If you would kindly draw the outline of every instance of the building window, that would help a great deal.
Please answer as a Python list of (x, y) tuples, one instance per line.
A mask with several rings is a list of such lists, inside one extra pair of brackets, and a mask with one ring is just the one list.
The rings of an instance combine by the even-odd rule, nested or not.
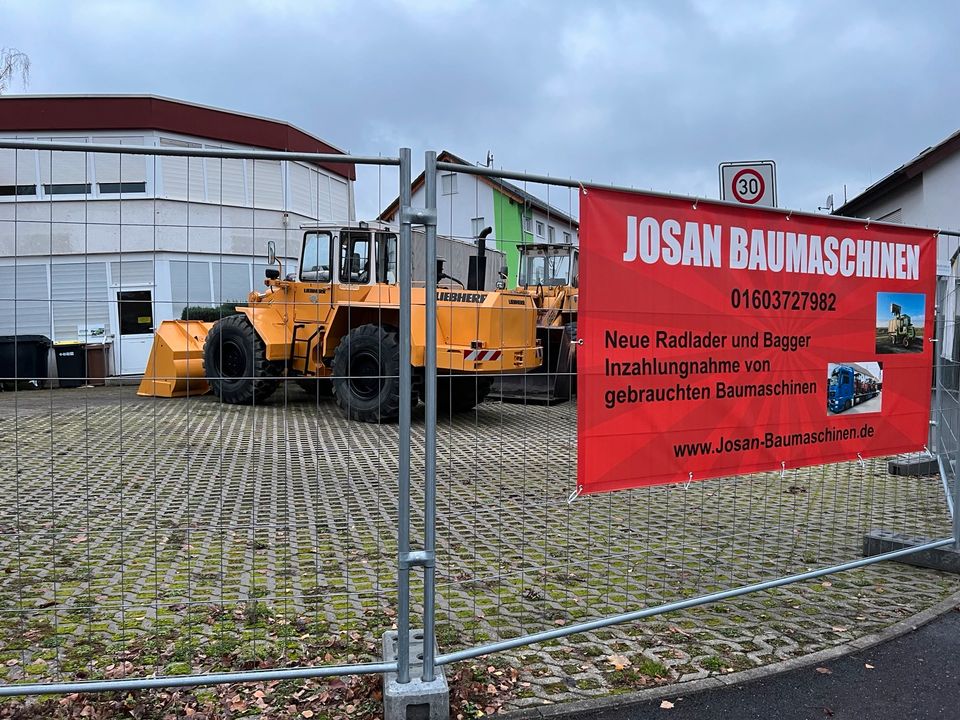
[(567, 244), (571, 244), (572, 240), (572, 237), (570, 232), (564, 232), (563, 235), (563, 242)]
[(43, 184), (43, 191), (45, 195), (74, 195), (89, 194), (91, 189), (91, 183), (57, 183), (53, 184)]
[(536, 234), (539, 238), (544, 236), (544, 223), (537, 221), (536, 224)]
[(555, 242), (555, 228), (552, 226), (548, 226), (548, 241), (551, 243)]
[(485, 226), (483, 217), (471, 218), (472, 230), (472, 237), (477, 238)]
[(135, 193), (146, 193), (146, 182), (102, 182), (98, 183), (99, 193), (104, 194)]
[(892, 223), (897, 223), (902, 224), (902, 208), (898, 208), (878, 218), (877, 220)]
[(532, 223), (532, 216), (528, 215), (524, 215), (523, 220), (523, 231), (532, 234), (533, 230)]
[(0, 185), (0, 196), (35, 196), (37, 192), (36, 185)]
[(458, 193), (457, 186), (457, 175), (454, 173), (447, 173), (442, 175), (441, 176), (441, 187), (443, 195), (450, 195)]

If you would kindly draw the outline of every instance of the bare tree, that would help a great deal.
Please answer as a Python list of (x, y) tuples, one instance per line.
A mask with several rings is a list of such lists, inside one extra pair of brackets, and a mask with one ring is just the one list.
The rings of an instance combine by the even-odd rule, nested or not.
[(29, 56), (15, 48), (8, 48), (0, 47), (0, 94), (4, 93), (11, 85), (14, 80), (19, 78), (21, 85), (25, 88), (29, 81), (30, 61)]

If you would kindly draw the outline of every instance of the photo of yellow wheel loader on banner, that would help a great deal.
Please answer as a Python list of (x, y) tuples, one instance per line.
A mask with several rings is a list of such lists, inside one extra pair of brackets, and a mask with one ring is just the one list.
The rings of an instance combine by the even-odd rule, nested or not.
[(877, 354), (918, 353), (922, 352), (924, 347), (925, 295), (921, 293), (877, 293), (876, 344)]

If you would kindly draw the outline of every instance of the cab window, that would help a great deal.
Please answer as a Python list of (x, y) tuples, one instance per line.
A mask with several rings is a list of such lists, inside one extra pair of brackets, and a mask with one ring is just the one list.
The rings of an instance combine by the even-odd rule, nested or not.
[(397, 236), (394, 234), (382, 233), (378, 233), (377, 238), (377, 244), (378, 258), (377, 269), (378, 282), (382, 283), (395, 284), (398, 276), (397, 257)]
[(340, 246), (340, 282), (347, 284), (365, 284), (370, 282), (370, 248), (369, 235), (365, 233), (356, 235), (342, 232)]
[(325, 231), (320, 233), (306, 233), (304, 241), (303, 250), (301, 256), (301, 265), (300, 280), (306, 282), (322, 282), (327, 283), (331, 281), (331, 235)]

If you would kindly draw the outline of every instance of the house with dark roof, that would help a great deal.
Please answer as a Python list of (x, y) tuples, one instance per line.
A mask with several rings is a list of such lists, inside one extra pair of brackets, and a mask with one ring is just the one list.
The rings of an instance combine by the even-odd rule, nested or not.
[[(557, 198), (550, 197), (548, 202), (517, 185), (498, 178), (437, 170), (438, 234), (472, 242), (486, 226), (494, 230), (487, 238), (488, 247), (503, 252), (509, 271), (508, 283), (516, 284), (519, 265), (518, 245), (537, 243), (579, 244), (579, 224), (572, 215), (577, 199), (573, 190), (550, 188)], [(424, 206), (424, 176), (422, 172), (413, 182), (413, 206)], [(399, 222), (399, 197), (383, 210), (378, 219), (392, 223)], [(438, 155), (438, 161), (466, 165), (471, 164), (447, 150)]]
[(0, 149), (0, 287), (15, 288), (14, 299), (0, 300), (0, 335), (43, 335), (55, 341), (97, 340), (109, 344), (112, 374), (136, 374), (144, 371), (156, 327), (162, 320), (179, 318), (183, 307), (244, 301), (251, 290), (262, 286), (268, 241), (275, 241), (279, 255), (293, 262), (299, 253), (302, 223), (354, 221), (354, 166), (347, 164), (135, 154), (138, 147), (257, 149), (338, 154), (343, 152), (329, 143), (285, 122), (149, 95), (76, 96), (0, 96), (0, 138), (130, 146), (131, 154), (12, 149)]
[[(941, 142), (922, 151), (915, 157), (879, 180), (835, 210), (834, 214), (849, 217), (856, 217), (960, 232), (960, 203), (957, 198), (960, 193), (960, 130)], [(951, 261), (960, 246), (956, 237), (941, 235), (938, 244), (938, 274), (949, 274)]]

